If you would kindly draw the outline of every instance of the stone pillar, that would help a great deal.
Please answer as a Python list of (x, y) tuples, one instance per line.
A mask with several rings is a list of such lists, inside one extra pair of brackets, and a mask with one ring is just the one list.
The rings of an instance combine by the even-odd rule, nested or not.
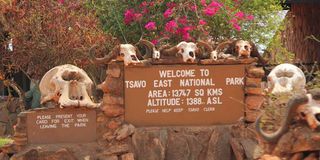
[(18, 120), (16, 125), (14, 129), (15, 132), (12, 139), (13, 139), (13, 143), (11, 143), (6, 145), (1, 148), (2, 152), (6, 154), (12, 154), (16, 153), (20, 151), (26, 146), (28, 142), (27, 135), (27, 128), (26, 124), (27, 120), (26, 113), (25, 115), (22, 111), (18, 116)]
[(265, 74), (263, 69), (251, 65), (246, 68), (247, 76), (246, 74), (245, 89), (246, 96), (245, 99), (245, 121), (250, 123), (255, 122), (255, 121), (257, 117), (260, 113), (260, 108), (262, 105), (265, 99), (264, 98), (264, 94), (263, 89), (261, 85), (262, 78), (263, 78)]
[(98, 116), (103, 125), (102, 126), (102, 133), (99, 139), (107, 146), (99, 158), (103, 159), (122, 160), (134, 160), (134, 155), (130, 147), (130, 140), (129, 136), (133, 134), (135, 128), (130, 124), (126, 124), (124, 121), (124, 67), (123, 63), (112, 61), (108, 66), (106, 73), (107, 75), (105, 81), (98, 86), (104, 93), (103, 100), (101, 106), (102, 114)]

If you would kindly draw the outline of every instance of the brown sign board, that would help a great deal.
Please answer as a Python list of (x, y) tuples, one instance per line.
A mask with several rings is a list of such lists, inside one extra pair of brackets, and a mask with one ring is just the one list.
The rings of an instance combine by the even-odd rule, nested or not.
[(64, 143), (73, 143), (88, 142), (92, 142), (96, 140), (96, 111), (87, 109), (64, 108), (62, 109), (58, 108), (56, 109), (45, 109), (36, 111), (32, 111), (27, 113), (27, 136), (29, 144), (41, 144)]
[(240, 118), (244, 116), (244, 87), (245, 65), (158, 65), (147, 67), (125, 67), (125, 80), (124, 84), (125, 94), (125, 120), (130, 123), (137, 126), (166, 126), (189, 125), (206, 125), (229, 124), (237, 122)]

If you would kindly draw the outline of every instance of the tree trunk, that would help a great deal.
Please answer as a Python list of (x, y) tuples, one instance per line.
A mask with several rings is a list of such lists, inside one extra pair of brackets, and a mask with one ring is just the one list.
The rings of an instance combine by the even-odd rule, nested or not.
[(319, 39), (320, 37), (320, 3), (307, 4), (301, 3), (291, 4), (291, 9), (288, 14), (289, 22), (286, 29), (283, 34), (283, 41), (286, 48), (291, 52), (295, 53), (295, 60), (304, 62), (308, 63), (316, 61), (320, 62), (320, 43), (313, 39), (306, 38), (313, 35)]

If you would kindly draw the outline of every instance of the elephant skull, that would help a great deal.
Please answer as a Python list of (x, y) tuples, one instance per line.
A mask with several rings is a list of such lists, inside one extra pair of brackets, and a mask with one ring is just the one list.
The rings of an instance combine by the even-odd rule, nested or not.
[(99, 105), (91, 101), (92, 91), (91, 91), (93, 83), (85, 71), (73, 65), (67, 64), (64, 65), (56, 66), (47, 72), (43, 77), (40, 82), (39, 87), (41, 94), (41, 104), (42, 104), (48, 101), (53, 101), (59, 103), (61, 107), (75, 106), (88, 107), (96, 107)]
[(303, 92), (305, 91), (306, 79), (304, 74), (301, 69), (300, 69), (294, 65), (285, 63), (277, 66), (273, 69), (272, 70), (268, 76), (268, 91), (274, 94), (289, 92), (294, 91)]

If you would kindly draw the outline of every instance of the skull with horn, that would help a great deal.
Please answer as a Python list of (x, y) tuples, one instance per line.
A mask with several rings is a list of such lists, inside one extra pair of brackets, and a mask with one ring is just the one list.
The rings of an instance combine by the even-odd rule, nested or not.
[(307, 122), (302, 124), (306, 124), (313, 130), (319, 128), (320, 124), (320, 89), (314, 89), (309, 91), (309, 94), (302, 94), (296, 95), (291, 98), (287, 104), (287, 109), (285, 113), (285, 118), (281, 126), (276, 132), (272, 133), (267, 133), (263, 131), (260, 124), (261, 122), (261, 115), (256, 121), (256, 130), (257, 132), (260, 136), (261, 137), (268, 142), (275, 142), (285, 133), (289, 130), (290, 125), (294, 119), (294, 117), (298, 117), (298, 121)]
[(196, 59), (196, 55), (197, 49), (198, 49), (196, 44), (192, 42), (188, 42), (182, 41), (177, 45), (170, 48), (165, 47), (165, 48), (160, 50), (160, 53), (161, 55), (173, 57), (174, 56), (178, 57), (182, 57), (183, 62), (194, 62)]
[(108, 63), (112, 60), (114, 59), (118, 61), (123, 61), (126, 66), (130, 64), (134, 64), (141, 63), (138, 57), (142, 57), (139, 51), (136, 47), (131, 44), (121, 44), (116, 46), (115, 46), (111, 52), (109, 54), (102, 58), (95, 58), (94, 63), (99, 64), (103, 64)]
[(209, 57), (214, 60), (217, 60), (218, 59), (218, 55), (217, 51), (213, 49), (213, 48), (209, 43), (202, 40), (199, 40), (197, 43), (197, 47), (200, 48), (200, 47), (204, 47), (207, 52), (202, 52), (201, 55), (198, 56), (204, 59), (209, 58)]
[(146, 50), (146, 52), (144, 56), (142, 57), (145, 59), (151, 58), (155, 60), (159, 60), (160, 58), (160, 52), (158, 48), (151, 42), (147, 40), (143, 39), (141, 39), (137, 44), (137, 45), (144, 46)]

